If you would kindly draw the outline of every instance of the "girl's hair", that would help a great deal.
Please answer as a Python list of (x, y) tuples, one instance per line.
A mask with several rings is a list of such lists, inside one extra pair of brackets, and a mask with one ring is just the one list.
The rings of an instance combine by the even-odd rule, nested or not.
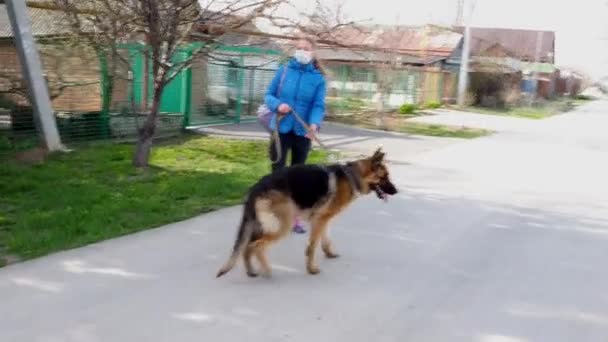
[(312, 62), (314, 67), (324, 76), (328, 75), (324, 67), (319, 61), (316, 57), (315, 57)]
[[(323, 65), (319, 61), (316, 57), (314, 57), (312, 62), (314, 67), (324, 76), (328, 75)], [(305, 36), (306, 37), (302, 37), (299, 39), (308, 42), (312, 47), (312, 48), (316, 50), (317, 46), (317, 44), (315, 40), (311, 37)]]

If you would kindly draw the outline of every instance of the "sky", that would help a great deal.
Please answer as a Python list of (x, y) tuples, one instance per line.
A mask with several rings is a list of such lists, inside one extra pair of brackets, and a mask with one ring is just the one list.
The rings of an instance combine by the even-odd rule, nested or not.
[[(596, 78), (608, 75), (608, 0), (477, 0), (471, 18), (471, 26), (484, 27), (496, 27), (551, 30), (556, 32), (556, 65), (581, 68)], [(339, 0), (343, 5), (344, 12), (348, 19), (370, 23), (410, 25), (433, 24), (452, 25), (456, 16), (457, 0)], [(310, 0), (291, 0), (297, 8), (305, 8), (310, 6)], [(465, 0), (465, 9), (469, 12), (471, 2), (476, 0)], [(331, 0), (324, 0), (324, 4), (329, 4)]]

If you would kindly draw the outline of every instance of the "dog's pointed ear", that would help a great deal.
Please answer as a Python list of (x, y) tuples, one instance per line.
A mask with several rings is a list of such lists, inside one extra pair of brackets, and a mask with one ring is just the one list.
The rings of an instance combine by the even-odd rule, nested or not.
[(386, 153), (382, 152), (382, 148), (380, 146), (374, 153), (372, 157), (371, 158), (372, 169), (374, 169), (380, 166), (384, 160), (385, 154)]

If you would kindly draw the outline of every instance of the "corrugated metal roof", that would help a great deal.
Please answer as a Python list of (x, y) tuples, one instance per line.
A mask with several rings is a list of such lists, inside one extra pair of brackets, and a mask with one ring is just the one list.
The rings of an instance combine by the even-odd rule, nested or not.
[[(555, 43), (555, 33), (551, 31), (497, 28), (485, 28), (471, 27), (471, 34), (472, 38), (471, 47), (471, 51), (473, 55), (483, 55), (486, 50), (498, 44), (503, 47), (511, 53), (512, 57), (531, 60), (535, 59), (538, 34), (542, 33), (542, 42), (540, 46), (540, 55), (541, 59), (550, 63), (554, 63)], [(457, 30), (463, 31), (461, 27)]]
[[(28, 12), (31, 22), (33, 35), (38, 37), (45, 36), (49, 36), (62, 34), (70, 32), (69, 30), (65, 25), (64, 14), (59, 11), (48, 10), (28, 7)], [(0, 4), (0, 38), (9, 38), (13, 36), (13, 34), (5, 4)]]
[(346, 27), (341, 29), (335, 33), (337, 40), (344, 45), (351, 46), (365, 47), (395, 51), (407, 52), (411, 54), (420, 55), (429, 55), (447, 57), (458, 47), (462, 38), (462, 34), (443, 28), (429, 25), (420, 27), (383, 26)]

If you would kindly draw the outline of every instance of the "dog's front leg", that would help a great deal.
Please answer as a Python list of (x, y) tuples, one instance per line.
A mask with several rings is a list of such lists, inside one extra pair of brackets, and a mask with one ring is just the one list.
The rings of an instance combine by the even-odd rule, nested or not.
[(327, 228), (323, 230), (323, 232), (321, 240), (321, 246), (324, 253), (326, 257), (331, 259), (340, 257), (338, 256), (340, 255), (336, 253), (333, 249), (333, 245), (328, 235), (328, 228)]
[(316, 264), (315, 259), (316, 249), (320, 239), (324, 236), (327, 225), (327, 219), (317, 219), (312, 221), (312, 227), (309, 240), (309, 243), (306, 249), (306, 264), (308, 273), (313, 274), (317, 274), (321, 271)]

